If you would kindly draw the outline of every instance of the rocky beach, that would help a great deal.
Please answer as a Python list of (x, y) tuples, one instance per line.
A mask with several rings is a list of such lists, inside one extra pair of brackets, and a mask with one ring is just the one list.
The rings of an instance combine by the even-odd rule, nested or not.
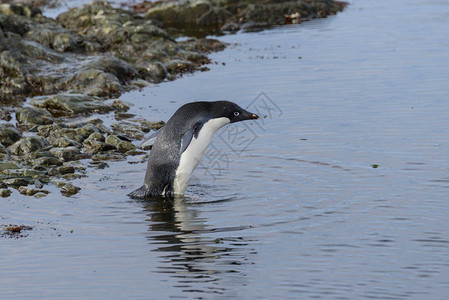
[[(0, 196), (7, 197), (16, 191), (22, 194), (37, 197), (47, 196), (46, 184), (54, 184), (59, 187), (63, 196), (78, 193), (79, 187), (71, 185), (70, 180), (84, 176), (86, 168), (106, 168), (111, 161), (126, 160), (127, 155), (146, 155), (137, 145), (147, 132), (161, 128), (164, 124), (162, 120), (143, 119), (127, 113), (132, 103), (116, 99), (120, 94), (166, 81), (174, 80), (186, 73), (209, 70), (207, 66), (211, 61), (207, 54), (225, 49), (226, 44), (215, 38), (205, 38), (205, 36), (226, 34), (242, 30), (259, 30), (275, 25), (326, 17), (343, 9), (345, 3), (331, 0), (283, 1), (191, 1), (146, 3), (145, 9), (124, 9), (113, 7), (108, 2), (98, 1), (62, 13), (55, 19), (45, 17), (40, 9), (33, 4), (17, 3), (0, 3), (0, 119)], [(109, 126), (103, 125), (102, 114), (114, 114), (115, 121)]]

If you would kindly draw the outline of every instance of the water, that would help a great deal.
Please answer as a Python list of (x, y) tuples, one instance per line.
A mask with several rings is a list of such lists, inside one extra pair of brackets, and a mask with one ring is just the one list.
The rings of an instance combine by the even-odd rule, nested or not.
[[(284, 26), (257, 33), (244, 33), (220, 38), (232, 45), (224, 52), (211, 55), (215, 62), (210, 71), (123, 95), (122, 99), (134, 102), (132, 112), (154, 120), (167, 119), (181, 104), (195, 100), (231, 99), (246, 107), (263, 91), (251, 107), (260, 110), (266, 118), (243, 127), (228, 127), (215, 136), (210, 152), (195, 173), (185, 199), (172, 204), (132, 201), (125, 195), (142, 183), (146, 165), (136, 157), (101, 170), (88, 169), (88, 177), (73, 182), (84, 189), (71, 198), (61, 197), (55, 189), (48, 197), (38, 199), (23, 197), (15, 192), (12, 197), (2, 200), (1, 222), (32, 225), (34, 229), (23, 239), (3, 239), (0, 251), (0, 295), (2, 299), (124, 299), (206, 298), (271, 299), (364, 299), (446, 299), (449, 292), (449, 230), (447, 225), (449, 181), (449, 106), (448, 95), (449, 73), (449, 1), (355, 1), (340, 15), (297, 25)], [(261, 101), (269, 98), (279, 106), (271, 115), (263, 112)], [(230, 134), (236, 129), (247, 129), (240, 136), (251, 143), (237, 144)]]

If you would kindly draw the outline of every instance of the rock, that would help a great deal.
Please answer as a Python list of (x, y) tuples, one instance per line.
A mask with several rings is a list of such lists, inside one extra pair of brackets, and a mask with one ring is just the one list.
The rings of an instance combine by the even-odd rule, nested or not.
[(24, 125), (28, 127), (36, 125), (48, 125), (54, 122), (52, 115), (46, 110), (41, 108), (27, 107), (21, 107), (16, 112), (16, 118), (20, 125)]
[(11, 190), (3, 188), (0, 188), (0, 197), (1, 197), (5, 198), (10, 196), (11, 194)]
[(58, 170), (60, 174), (64, 175), (66, 174), (75, 173), (75, 168), (72, 166), (60, 166), (62, 167), (58, 167), (57, 170)]
[(112, 161), (122, 161), (126, 159), (126, 158), (124, 155), (116, 153), (97, 153), (92, 156), (92, 160), (95, 161), (105, 161), (103, 160)]
[(8, 123), (3, 123), (5, 124), (0, 124), (0, 142), (6, 147), (10, 146), (16, 142), (22, 137), (22, 133), (15, 127), (12, 124)]
[(111, 124), (112, 129), (117, 133), (122, 134), (130, 138), (130, 139), (139, 140), (143, 138), (144, 134), (139, 125), (131, 122), (125, 121), (118, 121)]
[(20, 186), (18, 190), (19, 192), (20, 193), (24, 195), (31, 196), (36, 195), (34, 194), (41, 193), (48, 194), (48, 191), (36, 189), (23, 186)]
[(55, 157), (42, 157), (35, 160), (34, 161), (33, 165), (38, 166), (48, 167), (51, 166), (60, 166), (64, 163), (61, 160)]
[(343, 2), (324, 0), (302, 1), (280, 0), (246, 1), (224, 0), (190, 0), (192, 1), (162, 2), (152, 6), (146, 13), (144, 17), (163, 23), (165, 27), (171, 27), (178, 28), (181, 32), (186, 30), (194, 31), (205, 34), (216, 33), (223, 31), (234, 31), (246, 23), (262, 23), (266, 26), (286, 23), (285, 15), (299, 14), (305, 19), (324, 17), (342, 10), (345, 4)]
[(7, 184), (9, 186), (17, 187), (22, 186), (26, 186), (30, 184), (30, 180), (23, 178), (11, 178), (9, 179), (5, 179), (3, 182)]
[(105, 141), (105, 137), (99, 132), (93, 132), (93, 133), (89, 135), (89, 136), (85, 141), (91, 140), (92, 141), (98, 141), (103, 142)]
[(4, 154), (5, 155), (9, 154), (9, 153), (6, 148), (5, 146), (0, 143), (0, 154)]
[(35, 198), (41, 198), (47, 196), (49, 192), (45, 190), (41, 190), (43, 191), (40, 191), (35, 194), (34, 195)]
[(46, 176), (46, 172), (45, 171), (41, 171), (32, 169), (26, 169), (23, 171), (23, 175), (26, 177), (37, 178), (44, 178)]
[(138, 120), (141, 125), (141, 129), (145, 132), (149, 132), (151, 130), (158, 130), (164, 126), (166, 122), (162, 121), (153, 122), (142, 119), (139, 120)]
[(64, 161), (70, 161), (76, 159), (78, 154), (80, 154), (80, 150), (78, 147), (72, 146), (68, 146), (64, 148), (54, 148), (50, 149), (50, 152), (56, 157)]
[(117, 99), (113, 101), (111, 105), (118, 110), (122, 111), (126, 111), (130, 108), (129, 105), (130, 104), (125, 104), (125, 102)]
[(0, 172), (4, 172), (5, 170), (18, 169), (21, 167), (17, 164), (12, 162), (0, 162)]
[(30, 104), (37, 107), (45, 108), (49, 111), (55, 116), (72, 116), (81, 114), (102, 113), (110, 112), (113, 108), (96, 99), (82, 94), (56, 94), (58, 95), (36, 97), (31, 100)]
[(101, 152), (103, 151), (114, 150), (116, 147), (110, 144), (107, 144), (107, 143), (95, 140), (88, 140), (86, 139), (83, 144), (83, 148), (85, 152), (94, 154), (95, 153)]
[(4, 108), (0, 108), (0, 119), (7, 121), (10, 121), (12, 118), (10, 112), (8, 110)]
[(81, 144), (78, 142), (73, 140), (66, 137), (61, 137), (56, 139), (52, 142), (52, 143), (54, 147), (63, 148), (67, 147), (72, 146), (79, 148), (81, 147)]
[(44, 137), (40, 136), (29, 136), (31, 137), (27, 137), (23, 138), (12, 145), (8, 147), (8, 151), (9, 151), (13, 154), (18, 156), (41, 150), (49, 146), (50, 145), (46, 139)]
[(79, 192), (80, 188), (73, 185), (69, 183), (67, 183), (61, 187), (61, 193), (66, 196), (74, 195), (75, 194)]
[(109, 135), (106, 139), (106, 143), (113, 145), (117, 148), (117, 150), (123, 153), (124, 153), (131, 150), (135, 150), (136, 148), (131, 142), (122, 140), (118, 137), (115, 135)]

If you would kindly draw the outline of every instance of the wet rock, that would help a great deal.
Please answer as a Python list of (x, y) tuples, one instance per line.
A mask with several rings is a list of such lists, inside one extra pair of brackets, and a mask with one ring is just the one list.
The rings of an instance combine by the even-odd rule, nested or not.
[(61, 160), (55, 157), (42, 157), (35, 160), (34, 159), (33, 165), (38, 166), (48, 167), (51, 166), (60, 166), (64, 163)]
[(69, 183), (67, 183), (61, 187), (61, 193), (66, 196), (74, 195), (75, 194), (79, 192), (80, 188), (73, 185)]
[(343, 9), (344, 3), (339, 1), (321, 0), (292, 1), (286, 0), (240, 1), (230, 0), (193, 0), (189, 1), (167, 2), (154, 6), (147, 11), (145, 17), (161, 22), (166, 26), (174, 27), (186, 32), (193, 31), (207, 33), (216, 33), (223, 29), (226, 31), (236, 31), (242, 24), (249, 23), (254, 23), (263, 24), (267, 26), (286, 23), (286, 15), (300, 14), (305, 20), (334, 14)]
[(117, 109), (117, 110), (126, 111), (129, 109), (129, 104), (127, 104), (123, 101), (117, 99), (113, 101), (111, 105), (113, 105), (111, 106)]
[(38, 125), (48, 125), (54, 122), (52, 115), (46, 110), (41, 108), (27, 107), (21, 107), (16, 112), (16, 118), (20, 125), (24, 126), (29, 129), (31, 126)]
[(27, 137), (23, 138), (12, 145), (8, 147), (8, 151), (9, 151), (13, 154), (18, 156), (41, 150), (51, 145), (48, 142), (44, 137), (40, 136), (29, 136), (31, 137)]
[(4, 108), (0, 108), (0, 119), (7, 121), (10, 121), (12, 118), (10, 112), (8, 110)]
[(85, 140), (83, 144), (83, 148), (85, 152), (94, 154), (95, 153), (101, 152), (103, 151), (114, 150), (115, 148), (115, 146), (108, 144), (107, 143), (95, 140)]
[(143, 138), (144, 134), (139, 125), (139, 124), (134, 123), (126, 121), (118, 121), (111, 124), (111, 126), (115, 133), (126, 135), (124, 136), (128, 137), (133, 140), (139, 140)]
[(68, 174), (75, 173), (75, 168), (72, 166), (62, 166), (57, 168), (58, 172), (63, 175)]
[(138, 120), (141, 125), (141, 129), (145, 132), (149, 132), (151, 130), (158, 130), (164, 126), (166, 122), (162, 121), (153, 122), (142, 119), (140, 119)]
[(22, 133), (15, 127), (11, 124), (10, 123), (6, 123), (4, 124), (0, 124), (0, 142), (6, 147), (10, 146), (16, 142), (22, 137)]
[(64, 161), (70, 161), (76, 159), (78, 154), (80, 154), (81, 150), (78, 147), (74, 146), (66, 146), (68, 147), (60, 148), (54, 148), (50, 149), (50, 152), (56, 157)]
[(37, 179), (34, 181), (34, 186), (35, 184), (36, 188), (40, 189), (43, 188), (44, 185), (42, 183), (39, 179)]
[(2, 172), (2, 174), (5, 170), (18, 169), (21, 167), (17, 164), (12, 162), (0, 162), (0, 172)]
[(38, 193), (46, 194), (50, 193), (48, 191), (44, 190), (37, 189), (21, 186), (18, 190), (21, 194), (29, 196), (32, 196)]
[(54, 147), (61, 148), (65, 148), (71, 146), (73, 146), (79, 148), (81, 147), (81, 143), (78, 142), (73, 140), (66, 137), (62, 137), (55, 139), (52, 143)]
[(105, 137), (99, 132), (94, 132), (89, 135), (89, 137), (84, 141), (90, 141), (88, 140), (97, 141), (103, 142), (105, 141)]
[(114, 135), (110, 135), (106, 138), (105, 142), (112, 145), (116, 147), (118, 151), (124, 153), (131, 150), (135, 150), (136, 147), (131, 143), (131, 142), (120, 139), (118, 136)]
[(0, 143), (0, 154), (7, 155), (9, 153), (6, 148), (5, 146)]
[(0, 188), (0, 197), (6, 198), (10, 196), (11, 194), (11, 190), (4, 188)]
[(55, 116), (70, 116), (82, 114), (101, 113), (105, 113), (111, 111), (113, 108), (105, 104), (101, 101), (92, 97), (87, 96), (82, 94), (56, 94), (58, 95), (48, 96), (36, 97), (31, 100), (30, 104), (37, 107), (44, 108), (51, 112)]
[(9, 178), (11, 179), (6, 179), (2, 181), (7, 184), (9, 186), (18, 187), (22, 186), (26, 186), (30, 184), (30, 180), (29, 179), (21, 178)]
[(97, 153), (92, 156), (92, 160), (95, 161), (122, 161), (126, 159), (126, 158), (124, 155), (116, 153)]
[(66, 180), (73, 180), (85, 177), (87, 177), (87, 175), (82, 174), (70, 173), (66, 173), (68, 174), (63, 174), (62, 177), (63, 178)]
[(46, 172), (45, 171), (41, 171), (32, 169), (25, 169), (23, 172), (23, 176), (33, 178), (44, 178), (46, 176)]
[(47, 196), (49, 192), (47, 191), (40, 191), (35, 194), (34, 195), (35, 198), (41, 198)]

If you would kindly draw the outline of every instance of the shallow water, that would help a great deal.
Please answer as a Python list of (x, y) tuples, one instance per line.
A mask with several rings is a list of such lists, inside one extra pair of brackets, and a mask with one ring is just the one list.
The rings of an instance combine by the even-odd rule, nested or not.
[(211, 55), (215, 62), (209, 71), (123, 95), (122, 99), (135, 103), (131, 112), (156, 120), (167, 119), (181, 104), (195, 100), (231, 99), (266, 117), (258, 121), (225, 128), (218, 133), (191, 182), (186, 198), (173, 204), (132, 201), (125, 195), (142, 183), (146, 165), (137, 156), (101, 170), (88, 169), (88, 177), (73, 182), (84, 190), (70, 198), (60, 196), (56, 190), (45, 198), (37, 199), (17, 194), (2, 200), (1, 222), (35, 226), (25, 239), (2, 239), (0, 250), (0, 298), (69, 299), (95, 299), (234, 298), (415, 299), (446, 299), (449, 291), (449, 202), (449, 98), (449, 3), (445, 1), (355, 1), (339, 15), (298, 25), (283, 26), (257, 33), (246, 33), (220, 37), (233, 45), (223, 52)]

